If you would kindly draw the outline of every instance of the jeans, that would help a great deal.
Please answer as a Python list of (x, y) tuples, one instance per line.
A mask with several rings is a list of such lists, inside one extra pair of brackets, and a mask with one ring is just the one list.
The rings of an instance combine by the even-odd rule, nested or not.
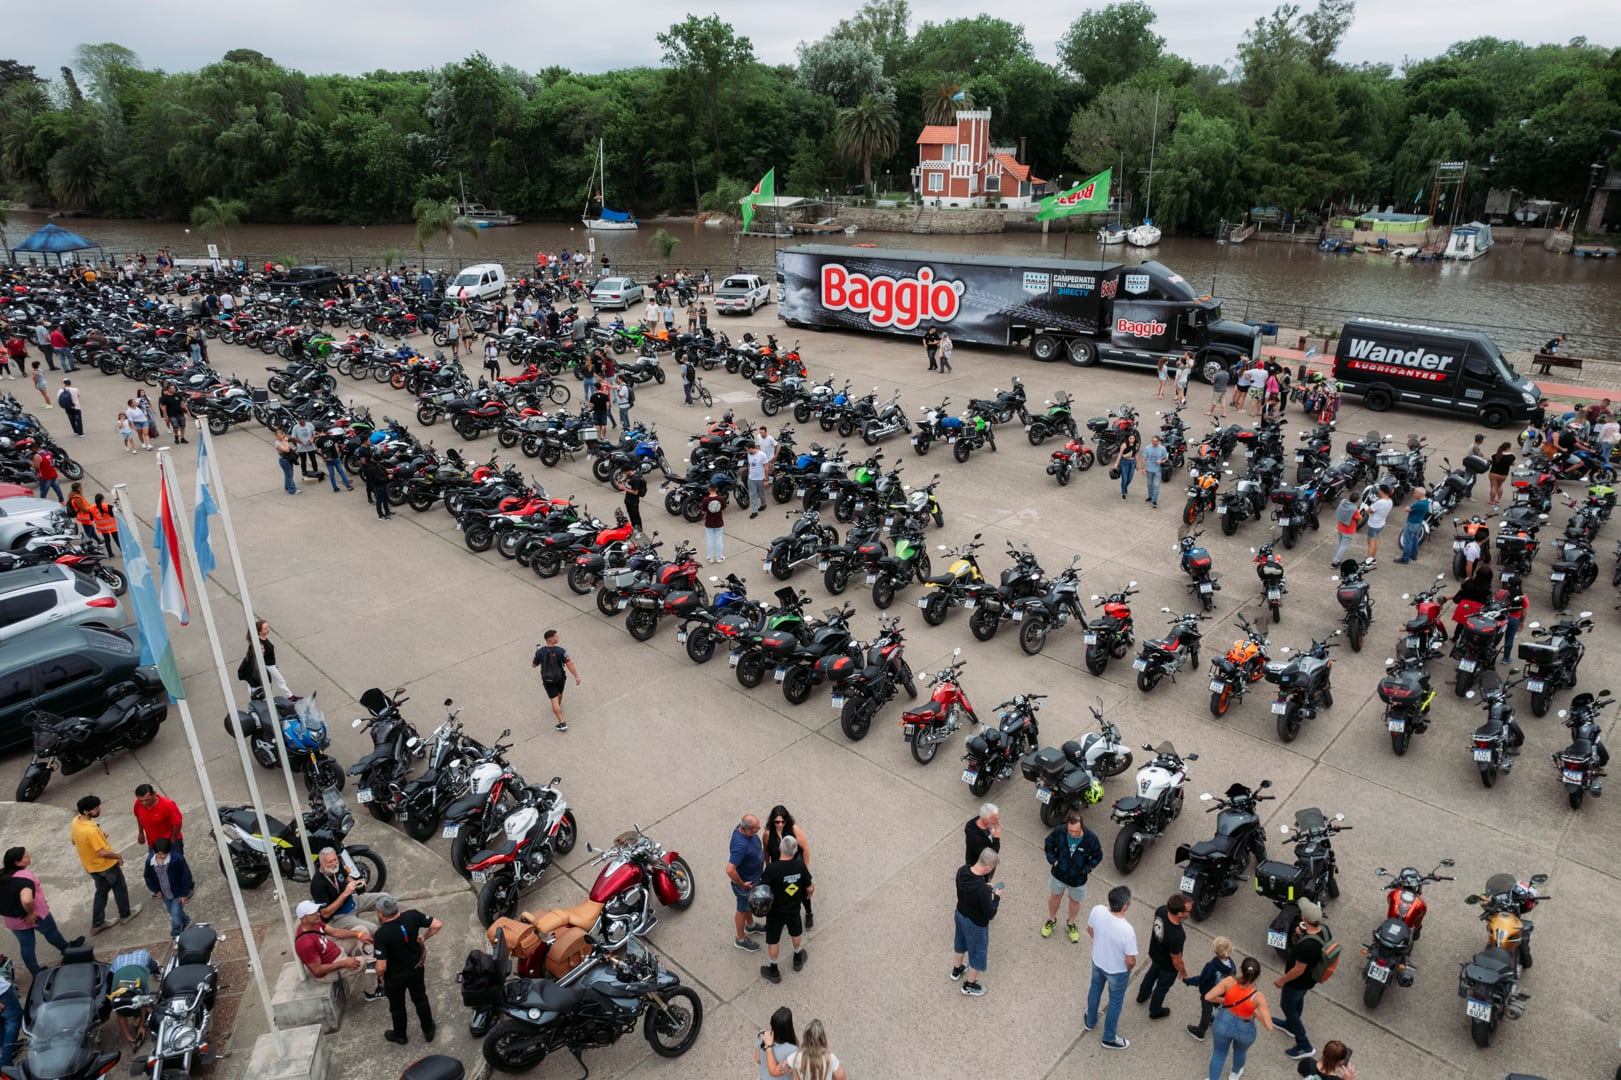
[(203, 359), (202, 351), (202, 347), (200, 343), (193, 343), (189, 347), (192, 360), (196, 363), (202, 363)]
[(1164, 1003), (1167, 992), (1176, 982), (1178, 977), (1174, 968), (1166, 968), (1150, 965), (1147, 973), (1140, 985), (1137, 994), (1138, 1003), (1149, 1002), (1151, 1015), (1160, 1013), (1165, 1008)]
[(709, 528), (705, 528), (708, 557), (714, 559), (720, 559), (724, 557), (724, 546), (723, 527)]
[(1400, 545), (1403, 558), (1410, 561), (1416, 560), (1418, 555), (1418, 548), (1423, 536), (1423, 528), (1421, 524), (1405, 526), (1400, 537)]
[(191, 922), (185, 911), (185, 906), (177, 899), (164, 899), (162, 902), (170, 917), (170, 937), (178, 936)]
[(69, 946), (69, 942), (61, 933), (53, 916), (48, 915), (38, 919), (34, 928), (12, 930), (18, 945), (18, 953), (26, 969), (33, 975), (37, 975), (40, 969), (36, 955), (36, 934), (43, 935), (47, 942), (58, 949), (65, 951)]
[(1159, 498), (1161, 482), (1161, 477), (1158, 471), (1150, 470), (1145, 472), (1149, 499), (1156, 507)]
[(0, 996), (0, 1038), (0, 1066), (9, 1066), (13, 1064), (15, 1050), (20, 1034), (23, 1016), (23, 1008), (16, 991), (15, 987), (8, 987)]
[(340, 458), (335, 457), (325, 462), (327, 475), (333, 491), (337, 491), (340, 478), (345, 489), (352, 489), (351, 481)]
[(1303, 1022), (1304, 1001), (1309, 988), (1292, 988), (1285, 986), (1280, 993), (1280, 1003), (1283, 1014), (1282, 1027), (1295, 1037), (1295, 1049), (1312, 1050), (1312, 1045)]
[(750, 498), (750, 507), (752, 512), (757, 513), (767, 508), (767, 493), (766, 480), (749, 478), (748, 483)]
[(1339, 533), (1337, 545), (1330, 564), (1337, 567), (1341, 564), (1348, 549), (1355, 539), (1355, 532), (1350, 533)]
[(1109, 1001), (1104, 1019), (1103, 1042), (1114, 1042), (1117, 1037), (1117, 1023), (1124, 1004), (1124, 1000), (1129, 978), (1129, 971), (1116, 974), (1106, 973), (1093, 964), (1084, 1020), (1087, 1027), (1094, 1027), (1098, 1019), (1098, 1010), (1103, 990), (1106, 984), (1109, 991)]
[(113, 895), (120, 919), (129, 917), (130, 913), (129, 893), (121, 865), (116, 865), (105, 870), (90, 874), (95, 883), (95, 890), (92, 911), (92, 927), (99, 927), (105, 922), (108, 893)]
[(619, 426), (624, 430), (630, 430), (631, 423), (628, 417), (630, 405), (621, 405), (617, 407), (619, 419)]
[(72, 430), (75, 435), (84, 435), (82, 413), (82, 409), (69, 407), (64, 409)]
[(1214, 1044), (1209, 1069), (1209, 1080), (1221, 1080), (1221, 1069), (1228, 1056), (1230, 1047), (1232, 1055), (1232, 1072), (1238, 1072), (1244, 1068), (1247, 1052), (1256, 1039), (1256, 1028), (1254, 1019), (1240, 1019), (1227, 1010), (1223, 1009), (1216, 1013), (1214, 1021)]
[(1517, 617), (1511, 617), (1506, 620), (1506, 625), (1503, 648), (1503, 658), (1506, 663), (1513, 659), (1513, 647), (1516, 636), (1521, 626), (1522, 619)]
[(694, 383), (683, 380), (684, 404), (689, 405), (693, 405), (693, 397)]
[(56, 496), (59, 502), (63, 501), (64, 497), (57, 478), (39, 479), (39, 497), (44, 498), (48, 492), (54, 490)]
[(284, 488), (287, 493), (297, 493), (298, 489), (293, 479), (293, 461), (291, 457), (280, 457), (279, 461), (284, 477)]
[(1121, 461), (1118, 466), (1120, 471), (1120, 485), (1122, 497), (1126, 496), (1135, 471), (1135, 463), (1130, 461)]

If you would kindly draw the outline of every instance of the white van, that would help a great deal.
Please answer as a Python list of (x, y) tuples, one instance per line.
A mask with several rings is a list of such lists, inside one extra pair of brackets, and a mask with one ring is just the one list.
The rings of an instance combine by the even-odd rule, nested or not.
[(449, 282), (446, 291), (447, 299), (460, 299), (461, 290), (465, 289), (467, 300), (492, 300), (505, 296), (507, 281), (503, 266), (494, 262), (466, 267)]

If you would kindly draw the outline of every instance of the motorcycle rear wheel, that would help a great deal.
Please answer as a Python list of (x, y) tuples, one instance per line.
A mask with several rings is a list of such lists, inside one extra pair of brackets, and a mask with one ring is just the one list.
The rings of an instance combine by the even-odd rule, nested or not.
[(604, 586), (596, 591), (596, 605), (600, 613), (608, 617), (616, 616), (619, 610), (617, 594)]
[(635, 608), (626, 615), (626, 628), (629, 634), (636, 640), (645, 642), (653, 637), (657, 630), (659, 620), (655, 611), (649, 609)]
[(1475, 678), (1474, 673), (1466, 673), (1460, 670), (1455, 678), (1454, 687), (1455, 696), (1461, 698), (1466, 697), (1468, 692), (1474, 686)]
[(667, 1058), (679, 1057), (691, 1048), (701, 1031), (703, 1018), (702, 1001), (692, 989), (682, 986), (663, 994), (665, 1009), (649, 1008), (644, 1017), (643, 1029), (644, 1035), (655, 1054)]
[(1113, 845), (1112, 857), (1116, 869), (1123, 874), (1129, 874), (1139, 865), (1145, 846), (1138, 838), (1134, 828), (1127, 826), (1120, 830)]
[(977, 798), (981, 798), (989, 793), (995, 778), (986, 768), (982, 766), (975, 780), (969, 785), (971, 793)]
[(1391, 732), (1390, 734), (1393, 752), (1398, 756), (1404, 756), (1410, 746), (1412, 732), (1407, 729), (1409, 725), (1404, 725), (1404, 730), (1400, 732)]
[(1059, 486), (1067, 486), (1070, 481), (1070, 467), (1066, 464), (1060, 464), (1055, 475)]
[(895, 587), (886, 577), (880, 576), (879, 580), (872, 585), (872, 597), (874, 605), (881, 610), (887, 610), (894, 601), (895, 593)]
[(1067, 808), (1062, 805), (1059, 800), (1053, 799), (1047, 803), (1041, 804), (1039, 810), (1039, 815), (1043, 825), (1049, 828), (1055, 827), (1067, 818)]
[(1095, 676), (1099, 676), (1106, 670), (1110, 658), (1108, 650), (1098, 645), (1086, 646), (1085, 653), (1085, 665), (1088, 672)]
[(849, 583), (849, 569), (845, 563), (837, 563), (829, 567), (824, 573), (824, 586), (828, 592), (834, 595), (841, 595)]
[(972, 444), (965, 439), (961, 439), (953, 446), (953, 455), (955, 460), (959, 463), (965, 463), (969, 460), (972, 450)]
[(790, 704), (797, 705), (802, 704), (808, 699), (814, 686), (814, 680), (809, 669), (797, 665), (786, 673), (782, 685), (784, 697)]
[(349, 846), (347, 850), (359, 873), (360, 885), (357, 892), (382, 892), (387, 886), (387, 868), (381, 856), (364, 846)]
[(1224, 716), (1230, 707), (1232, 698), (1232, 687), (1228, 684), (1224, 683), (1222, 690), (1218, 692), (1211, 692), (1210, 697), (1209, 708), (1212, 715), (1218, 717)]
[(918, 456), (925, 456), (929, 451), (932, 439), (931, 435), (927, 432), (921, 432), (916, 438), (914, 448)]
[(1579, 789), (1568, 793), (1568, 799), (1571, 809), (1576, 810), (1580, 809), (1584, 800), (1585, 792), (1583, 789)]
[(1161, 675), (1158, 671), (1152, 670), (1138, 671), (1136, 680), (1139, 690), (1145, 693), (1152, 692), (1160, 681)]
[(1490, 1048), (1494, 1032), (1492, 1024), (1488, 1021), (1476, 1019), (1471, 1019), (1471, 1037), (1477, 1047), (1484, 1048)]
[(465, 546), (472, 552), (481, 553), (489, 550), (494, 538), (494, 530), (486, 524), (481, 523), (468, 526), (463, 533)]
[(1346, 634), (1353, 651), (1360, 652), (1364, 641), (1366, 626), (1361, 615), (1353, 612), (1346, 620)]
[[(270, 867), (267, 861), (260, 859), (253, 863), (252, 867), (244, 868), (233, 861), (230, 871), (234, 871), (239, 888), (250, 889), (257, 888), (265, 882), (270, 876)], [(221, 861), (222, 874), (228, 871), (225, 864)]]
[(1277, 733), (1281, 741), (1288, 743), (1293, 742), (1298, 735), (1301, 727), (1300, 706), (1297, 701), (1292, 700), (1287, 703), (1286, 710), (1283, 714), (1278, 715), (1276, 725)]
[(848, 700), (841, 710), (840, 722), (842, 731), (849, 740), (858, 741), (866, 737), (879, 707), (877, 702), (870, 697), (860, 696)]
[(1540, 718), (1545, 716), (1549, 710), (1551, 702), (1551, 695), (1543, 691), (1543, 693), (1532, 693), (1530, 703), (1533, 716)]
[(1369, 1009), (1376, 1008), (1382, 999), (1387, 984), (1371, 979), (1366, 979), (1364, 989), (1364, 1006)]
[(482, 1055), (493, 1070), (510, 1073), (528, 1072), (543, 1062), (548, 1052), (544, 1034), (533, 1025), (508, 1018), (492, 1028), (482, 1042)]
[(949, 602), (947, 597), (942, 591), (937, 591), (928, 597), (926, 602), (922, 609), (924, 621), (931, 626), (938, 626), (943, 624), (949, 610)]
[(983, 642), (992, 640), (998, 632), (1001, 620), (999, 615), (990, 615), (977, 608), (969, 621), (970, 629), (976, 639)]
[[(596, 588), (596, 584), (591, 573), (577, 563), (570, 567), (567, 579), (568, 587), (578, 595), (586, 595), (590, 593)], [(604, 613), (611, 613), (611, 610), (617, 610), (616, 606), (612, 609), (604, 609)]]
[(1219, 899), (1219, 891), (1209, 885), (1193, 900), (1191, 906), (1191, 915), (1195, 921), (1205, 921), (1213, 912)]
[(687, 654), (694, 663), (702, 664), (707, 662), (713, 658), (715, 650), (715, 635), (705, 626), (699, 626), (689, 631), (685, 645)]
[(420, 843), (425, 843), (432, 839), (440, 830), (441, 820), (438, 816), (424, 817), (420, 818), (413, 816), (404, 820), (402, 826), (407, 835)]
[(762, 682), (765, 675), (766, 665), (763, 655), (756, 652), (745, 655), (741, 658), (736, 668), (736, 676), (739, 683), (746, 688), (752, 689), (756, 687)]
[(561, 553), (555, 550), (544, 550), (531, 556), (530, 565), (531, 569), (539, 578), (550, 578), (556, 576), (561, 570)]
[(914, 734), (911, 744), (911, 753), (915, 761), (922, 765), (926, 765), (932, 762), (938, 751), (940, 742), (932, 737), (926, 737), (925, 733), (931, 725), (922, 725)]

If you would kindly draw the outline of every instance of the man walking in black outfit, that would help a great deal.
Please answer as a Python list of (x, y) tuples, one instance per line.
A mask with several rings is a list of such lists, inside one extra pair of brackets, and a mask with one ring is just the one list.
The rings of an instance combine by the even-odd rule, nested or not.
[(1148, 972), (1138, 988), (1137, 1003), (1150, 1003), (1149, 1019), (1162, 1019), (1172, 1012), (1164, 1006), (1166, 993), (1177, 980), (1187, 978), (1183, 955), (1186, 934), (1181, 924), (1189, 907), (1187, 898), (1178, 892), (1155, 911), (1148, 949), (1150, 962)]
[(407, 1041), (405, 1000), (409, 993), (422, 1029), (424, 1040), (431, 1043), (435, 1036), (436, 1028), (425, 986), (425, 943), (443, 929), (440, 921), (414, 909), (401, 911), (395, 898), (385, 893), (378, 897), (376, 908), (381, 924), (375, 937), (376, 971), (389, 1002), (393, 1026), (383, 1034), (389, 1042), (404, 1045)]
[(646, 481), (634, 464), (626, 464), (621, 475), (615, 482), (614, 487), (624, 493), (624, 505), (627, 518), (635, 530), (639, 533), (644, 529), (640, 513), (640, 502), (647, 492)]
[(765, 922), (769, 962), (761, 967), (761, 975), (773, 983), (780, 983), (781, 979), (777, 961), (780, 938), (784, 928), (788, 931), (793, 947), (793, 967), (796, 972), (803, 968), (807, 955), (802, 946), (803, 925), (801, 907), (813, 892), (812, 876), (799, 855), (798, 842), (793, 836), (784, 836), (780, 843), (778, 859), (766, 866), (761, 881), (772, 889), (772, 905)]
[(928, 358), (928, 370), (937, 370), (937, 353), (940, 345), (941, 337), (939, 330), (931, 324), (926, 330), (922, 339)]

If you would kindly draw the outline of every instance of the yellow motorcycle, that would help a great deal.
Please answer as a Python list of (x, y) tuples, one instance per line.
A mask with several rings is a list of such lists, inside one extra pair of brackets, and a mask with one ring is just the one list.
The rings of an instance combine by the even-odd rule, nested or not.
[(949, 566), (947, 573), (929, 577), (924, 582), (925, 592), (917, 601), (926, 623), (932, 626), (942, 625), (951, 607), (963, 605), (973, 594), (973, 588), (984, 583), (984, 578), (975, 553), (983, 545), (979, 542), (981, 534), (976, 533), (973, 540), (952, 552), (943, 545), (939, 545), (939, 551), (948, 552)]

